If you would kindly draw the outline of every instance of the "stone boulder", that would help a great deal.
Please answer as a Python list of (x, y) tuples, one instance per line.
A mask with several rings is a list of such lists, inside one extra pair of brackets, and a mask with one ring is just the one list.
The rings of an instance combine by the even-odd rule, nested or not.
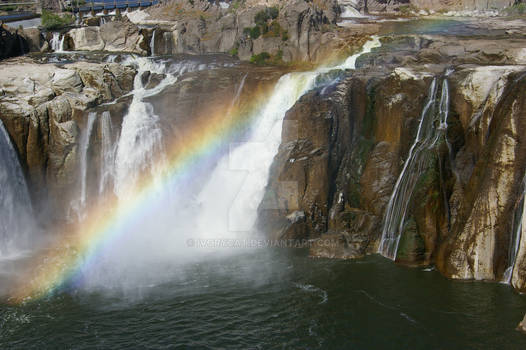
[(134, 23), (119, 21), (112, 21), (99, 26), (91, 26), (71, 29), (66, 35), (66, 42), (69, 50), (86, 51), (97, 51), (120, 52), (133, 53), (143, 55), (148, 54), (148, 46), (141, 30)]
[(26, 39), (23, 35), (18, 33), (18, 30), (12, 29), (4, 25), (0, 25), (0, 59), (4, 59), (8, 58), (22, 55), (28, 52), (30, 48)]

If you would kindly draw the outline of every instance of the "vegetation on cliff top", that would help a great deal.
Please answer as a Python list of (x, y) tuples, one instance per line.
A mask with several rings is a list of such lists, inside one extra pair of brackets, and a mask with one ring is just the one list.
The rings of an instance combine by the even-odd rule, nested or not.
[(45, 29), (49, 30), (62, 28), (72, 24), (75, 20), (73, 16), (68, 14), (59, 15), (47, 10), (43, 10), (41, 18), (42, 20), (42, 25)]

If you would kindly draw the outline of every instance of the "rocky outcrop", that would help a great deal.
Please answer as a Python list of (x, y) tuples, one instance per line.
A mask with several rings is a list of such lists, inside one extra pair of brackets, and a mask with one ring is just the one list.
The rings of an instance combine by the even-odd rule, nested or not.
[(0, 60), (8, 58), (22, 55), (29, 52), (29, 47), (27, 42), (23, 35), (19, 34), (17, 30), (14, 30), (4, 25), (0, 25)]
[(262, 54), (267, 54), (276, 61), (320, 61), (330, 56), (349, 52), (356, 45), (360, 44), (361, 40), (351, 41), (349, 36), (341, 38), (334, 29), (339, 12), (339, 8), (336, 1), (330, 0), (311, 1), (299, 0), (280, 2), (275, 1), (267, 2), (252, 1), (240, 5), (231, 1), (226, 9), (204, 0), (198, 0), (191, 2), (177, 0), (162, 6), (149, 9), (149, 15), (140, 16), (136, 14), (129, 16), (132, 20), (142, 23), (155, 24), (155, 20), (160, 23), (152, 37), (154, 42), (151, 46), (155, 54), (168, 54), (185, 53), (198, 54), (223, 52), (237, 56), (243, 60), (249, 60), (253, 57)]
[(380, 0), (339, 0), (340, 6), (349, 6), (362, 13), (395, 13), (407, 15), (411, 13), (416, 14), (420, 11), (425, 11), (426, 14), (429, 11), (437, 12), (462, 11), (490, 11), (501, 10), (515, 4), (516, 0), (492, 0), (488, 1), (478, 0), (441, 0), (437, 1), (433, 0), (398, 0), (394, 1)]
[(59, 0), (41, 0), (41, 4), (43, 9), (51, 10), (52, 11), (57, 11), (57, 12), (62, 10), (61, 5)]
[[(83, 151), (88, 165), (86, 177), (87, 203), (98, 194), (101, 175), (100, 165), (103, 143), (103, 115), (109, 116), (113, 141), (117, 140), (132, 97), (128, 93), (133, 89), (135, 70), (128, 66), (115, 63), (91, 63), (86, 61), (58, 66), (53, 64), (40, 64), (26, 57), (5, 61), (0, 70), (0, 117), (12, 138), (27, 176), (28, 183), (37, 211), (42, 214), (41, 222), (52, 223), (64, 220), (75, 220), (75, 198), (79, 197), (79, 173), (83, 142), (88, 142)], [(254, 107), (253, 103), (270, 91), (283, 72), (278, 68), (239, 64), (234, 67), (234, 60), (227, 56), (220, 56), (167, 63), (166, 72), (182, 72), (178, 80), (158, 93), (144, 99), (144, 103), (151, 103), (155, 114), (159, 116), (165, 143), (184, 143), (194, 135), (184, 132), (197, 125), (206, 125), (211, 116), (229, 114), (233, 109), (251, 111)], [(145, 89), (156, 89), (167, 75), (144, 70), (140, 77)]]
[[(20, 58), (4, 61), (0, 68), (0, 116), (13, 140), (19, 154), (21, 162), (27, 174), (29, 188), (39, 213), (47, 219), (65, 219), (69, 206), (69, 194), (76, 186), (78, 163), (78, 152), (80, 131), (86, 123), (86, 116), (88, 111), (104, 102), (112, 101), (122, 96), (131, 90), (133, 86), (134, 69), (114, 63), (102, 64), (82, 62), (64, 65), (60, 67), (52, 64), (39, 64), (28, 58)], [(112, 108), (117, 109), (121, 106), (116, 103)]]
[[(412, 186), (401, 190), (410, 192), (403, 224), (399, 229), (396, 261), (412, 265), (435, 264), (442, 273), (453, 278), (500, 281), (512, 262), (509, 253), (512, 248), (514, 215), (523, 190), (522, 183), (526, 169), (526, 147), (522, 136), (526, 131), (524, 122), (526, 71), (518, 39), (504, 39), (498, 48), (485, 39), (464, 40), (462, 52), (449, 49), (451, 41), (459, 38), (401, 36), (384, 39), (384, 47), (358, 59), (359, 69), (330, 88), (321, 88), (307, 94), (287, 113), (282, 136), (283, 141), (271, 170), (271, 179), (260, 212), (260, 227), (268, 231), (272, 238), (329, 239), (334, 245), (312, 245), (312, 256), (350, 258), (377, 252), (386, 220), (386, 210), (415, 138), (425, 105), (429, 103), (430, 84), (434, 79), (437, 89), (432, 104), (436, 137), (432, 147), (418, 161), (418, 172)], [(513, 270), (512, 285), (525, 292), (526, 240), (524, 234)], [(447, 101), (447, 133), (440, 137), (439, 112)], [(492, 62), (501, 62), (508, 65), (493, 66)]]
[(71, 29), (66, 35), (65, 43), (66, 49), (70, 50), (85, 51), (97, 51), (120, 52), (133, 53), (143, 55), (148, 54), (148, 44), (144, 36), (143, 32), (139, 27), (132, 23), (124, 21), (112, 21), (98, 26), (90, 26)]

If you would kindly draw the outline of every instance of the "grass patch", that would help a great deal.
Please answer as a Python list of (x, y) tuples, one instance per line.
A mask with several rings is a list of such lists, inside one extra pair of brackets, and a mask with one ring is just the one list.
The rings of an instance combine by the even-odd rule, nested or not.
[(233, 47), (229, 52), (230, 55), (236, 57), (238, 56), (239, 51), (237, 47)]
[(271, 57), (271, 55), (267, 52), (262, 52), (262, 53), (255, 55), (254, 55), (251, 57), (250, 62), (257, 65), (263, 65), (267, 63), (267, 62)]
[(67, 14), (59, 15), (47, 10), (43, 10), (41, 18), (42, 22), (42, 26), (47, 30), (58, 29), (68, 26), (75, 22), (75, 18), (71, 15)]
[(407, 16), (413, 13), (414, 12), (416, 12), (416, 8), (412, 5), (400, 5), (398, 9), (401, 15), (406, 16)]
[(526, 3), (519, 3), (507, 8), (504, 10), (507, 15), (517, 15), (524, 16), (522, 15), (526, 14)]

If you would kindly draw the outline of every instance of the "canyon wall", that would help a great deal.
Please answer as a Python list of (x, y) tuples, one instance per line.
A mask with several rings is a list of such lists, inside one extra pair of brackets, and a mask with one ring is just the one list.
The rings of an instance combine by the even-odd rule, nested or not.
[(387, 0), (339, 0), (340, 5), (352, 7), (362, 13), (368, 12), (375, 13), (408, 13), (409, 10), (417, 11), (422, 10), (445, 12), (452, 11), (481, 11), (502, 10), (522, 1), (510, 0), (447, 0), (397, 0), (393, 1)]
[[(383, 38), (384, 46), (375, 53), (361, 58), (358, 64), (364, 67), (355, 72), (338, 76), (331, 87), (315, 90), (306, 95), (287, 113), (282, 136), (282, 144), (273, 165), (265, 199), (261, 205), (259, 226), (275, 239), (330, 239), (335, 246), (313, 245), (311, 255), (319, 257), (354, 258), (381, 251), (381, 243), (387, 244), (386, 226), (395, 221), (396, 248), (393, 260), (410, 265), (435, 265), (445, 275), (452, 278), (499, 281), (508, 279), (505, 271), (512, 272), (511, 284), (524, 292), (525, 243), (523, 237), (518, 252), (513, 252), (516, 236), (514, 222), (524, 189), (523, 182), (526, 166), (525, 123), (524, 86), (526, 82), (526, 69), (521, 55), (511, 46), (490, 57), (485, 40), (473, 41), (464, 47), (473, 49), (473, 54), (448, 50), (450, 38), (428, 37), (423, 41), (416, 37)], [(427, 130), (420, 123), (423, 117), (432, 119)], [(425, 145), (420, 155), (415, 155), (420, 145)], [(502, 66), (492, 66), (493, 62), (503, 62)]]
[[(152, 7), (146, 10), (129, 13), (120, 20), (101, 24), (98, 18), (86, 20), (87, 26), (72, 29), (65, 33), (65, 50), (131, 52), (146, 55), (228, 53), (246, 61), (259, 58), (261, 62), (268, 60), (276, 63), (301, 61), (316, 62), (325, 60), (329, 57), (344, 57), (362, 44), (363, 31), (342, 34), (337, 32), (336, 24), (340, 9), (336, 0), (324, 0), (312, 1), (298, 0), (283, 2), (245, 3), (238, 6), (233, 3), (227, 9), (206, 0), (187, 1), (175, 0), (165, 4)], [(138, 27), (147, 24), (148, 28)]]

